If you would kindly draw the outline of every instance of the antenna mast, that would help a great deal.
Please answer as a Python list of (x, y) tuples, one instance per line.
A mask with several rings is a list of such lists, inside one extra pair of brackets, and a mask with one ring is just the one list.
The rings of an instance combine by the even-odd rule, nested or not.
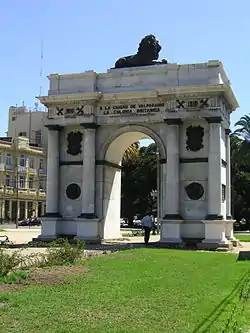
[(40, 83), (39, 96), (43, 95), (42, 94), (42, 86), (43, 70), (43, 37), (41, 37), (41, 52), (40, 59), (41, 63), (40, 74)]

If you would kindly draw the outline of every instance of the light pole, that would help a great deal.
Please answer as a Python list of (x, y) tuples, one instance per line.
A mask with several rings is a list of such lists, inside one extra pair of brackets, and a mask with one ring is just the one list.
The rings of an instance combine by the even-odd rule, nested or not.
[(18, 215), (19, 199), (19, 179), (18, 162), (18, 157), (16, 157), (16, 175), (15, 179), (16, 178), (15, 182), (16, 194), (16, 222), (15, 220), (16, 224), (16, 230), (18, 227)]
[(157, 147), (156, 153), (157, 169), (157, 234), (159, 234), (160, 218), (160, 187), (160, 170), (159, 151)]
[[(155, 199), (156, 199), (158, 195), (157, 194), (157, 190), (152, 190), (151, 193), (150, 193), (153, 200), (152, 208), (152, 212), (153, 212), (154, 202), (155, 204)], [(153, 224), (154, 228), (153, 226), (153, 233), (155, 236), (155, 224)]]

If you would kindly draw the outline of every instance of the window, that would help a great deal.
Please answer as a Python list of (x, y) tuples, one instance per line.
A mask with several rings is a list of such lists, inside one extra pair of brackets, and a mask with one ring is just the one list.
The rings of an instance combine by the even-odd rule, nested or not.
[(19, 165), (22, 167), (26, 167), (26, 156), (23, 154), (21, 154), (19, 158)]
[(43, 177), (40, 177), (39, 180), (39, 189), (44, 189), (44, 181)]
[(34, 169), (34, 157), (30, 157), (29, 160), (29, 167), (32, 169)]
[(223, 203), (226, 199), (226, 187), (223, 183), (222, 185), (222, 201)]
[(34, 177), (29, 177), (29, 188), (32, 189), (34, 188)]
[(41, 144), (41, 130), (37, 130), (39, 131), (35, 131), (35, 143), (40, 146)]
[(25, 132), (19, 132), (19, 136), (27, 136), (27, 133)]
[(10, 187), (11, 186), (10, 175), (6, 175), (5, 183), (7, 187)]
[(44, 170), (44, 160), (42, 159), (40, 159), (39, 164), (39, 168), (40, 170)]
[(20, 189), (25, 188), (25, 176), (20, 176), (19, 179), (19, 187), (22, 188)]
[(2, 162), (2, 153), (0, 153), (0, 165)]
[(11, 154), (7, 153), (6, 156), (6, 165), (12, 166), (12, 158)]

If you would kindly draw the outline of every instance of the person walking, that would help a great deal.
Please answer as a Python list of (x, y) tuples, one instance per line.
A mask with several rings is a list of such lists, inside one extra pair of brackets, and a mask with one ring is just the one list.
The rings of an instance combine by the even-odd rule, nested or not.
[(153, 222), (152, 215), (151, 217), (148, 213), (147, 215), (143, 217), (142, 221), (142, 225), (144, 230), (144, 241), (146, 245), (148, 245), (150, 236), (150, 234)]

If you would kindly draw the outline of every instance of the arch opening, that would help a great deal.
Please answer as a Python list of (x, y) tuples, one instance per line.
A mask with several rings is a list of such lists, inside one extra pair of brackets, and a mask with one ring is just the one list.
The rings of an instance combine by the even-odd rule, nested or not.
[[(122, 218), (131, 219), (131, 216), (121, 216), (126, 214), (123, 209), (123, 215), (121, 209), (122, 183), (122, 174), (124, 179), (123, 157), (128, 148), (134, 143), (144, 139), (150, 139), (156, 145), (155, 158), (155, 165), (153, 165), (155, 178), (153, 182), (156, 185), (150, 190), (155, 190), (152, 194), (152, 203), (154, 200), (154, 207), (156, 204), (154, 215), (158, 217), (160, 215), (161, 199), (161, 170), (160, 159), (166, 159), (165, 148), (159, 137), (154, 133), (149, 133), (140, 128), (140, 130), (136, 129), (130, 129), (124, 132), (121, 130), (108, 140), (104, 154), (105, 163), (103, 173), (103, 208), (102, 206), (103, 228), (102, 237), (105, 239), (113, 239), (122, 237), (120, 227)], [(145, 211), (139, 211), (135, 214), (141, 216), (147, 212)], [(141, 155), (142, 148), (138, 148)], [(128, 190), (127, 190), (125, 195), (129, 195)], [(152, 191), (149, 190), (149, 196)], [(153, 193), (156, 194), (153, 199)], [(134, 195), (136, 193), (130, 193)]]

